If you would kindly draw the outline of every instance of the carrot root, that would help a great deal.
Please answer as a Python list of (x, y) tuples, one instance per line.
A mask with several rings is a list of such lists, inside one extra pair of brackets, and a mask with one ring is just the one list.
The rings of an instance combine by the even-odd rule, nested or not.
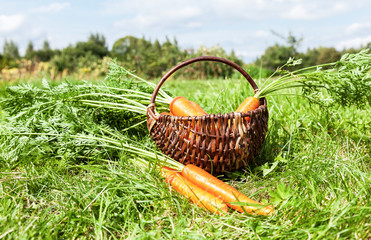
[[(259, 107), (260, 103), (258, 98), (254, 97), (247, 97), (240, 105), (235, 112), (239, 112), (246, 113), (249, 111), (253, 110)], [(248, 121), (250, 121), (250, 118), (248, 117), (244, 118)]]
[[(264, 208), (262, 203), (255, 201), (249, 198), (231, 186), (227, 184), (200, 168), (194, 165), (188, 163), (183, 169), (181, 173), (183, 177), (202, 189), (218, 197), (228, 204), (228, 206), (238, 211), (243, 213), (245, 212), (253, 214), (266, 215), (273, 213), (274, 210), (272, 206), (265, 206)], [(233, 202), (237, 202), (255, 205), (261, 205), (261, 208), (254, 206), (246, 206), (234, 205)]]
[(201, 116), (205, 115), (205, 111), (201, 111), (194, 107), (190, 101), (184, 97), (178, 96), (179, 97), (175, 97), (170, 104), (170, 111), (173, 115), (178, 116)]
[(228, 206), (220, 199), (210, 193), (203, 190), (191, 182), (184, 178), (181, 174), (171, 170), (164, 169), (162, 172), (162, 176), (165, 177), (165, 181), (171, 185), (174, 189), (191, 200), (195, 204), (213, 213), (218, 213), (216, 214), (222, 215), (228, 211)]
[(201, 112), (205, 115), (207, 115), (207, 113), (204, 109), (203, 110), (201, 106), (196, 103), (192, 101), (190, 101), (191, 105), (197, 110), (200, 112)]

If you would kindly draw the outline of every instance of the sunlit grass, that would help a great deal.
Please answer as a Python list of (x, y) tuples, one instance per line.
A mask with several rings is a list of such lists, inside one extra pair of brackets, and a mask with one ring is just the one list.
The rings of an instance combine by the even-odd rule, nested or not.
[[(282, 95), (268, 98), (269, 114), (269, 132), (259, 157), (245, 169), (219, 176), (242, 192), (256, 200), (274, 204), (277, 211), (273, 216), (266, 217), (245, 215), (233, 211), (223, 216), (214, 215), (199, 208), (169, 188), (162, 180), (155, 169), (144, 170), (133, 165), (130, 157), (123, 152), (118, 156), (112, 156), (110, 149), (101, 147), (102, 154), (93, 158), (88, 156), (80, 161), (69, 158), (68, 154), (52, 158), (34, 157), (20, 161), (8, 161), (6, 165), (0, 165), (0, 239), (46, 239), (71, 238), (88, 239), (274, 239), (367, 239), (371, 234), (371, 216), (370, 121), (371, 111), (369, 107), (363, 110), (348, 108), (324, 109), (316, 105), (312, 105), (304, 98)], [(177, 95), (181, 95), (197, 102), (209, 113), (232, 112), (245, 97), (253, 93), (246, 80), (226, 80), (188, 81), (175, 80), (166, 82), (164, 87)], [(140, 141), (147, 145), (151, 140), (146, 136)]]

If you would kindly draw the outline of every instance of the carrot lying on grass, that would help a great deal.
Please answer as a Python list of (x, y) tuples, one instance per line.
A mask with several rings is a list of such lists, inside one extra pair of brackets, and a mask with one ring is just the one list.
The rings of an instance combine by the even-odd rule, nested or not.
[[(104, 136), (100, 137), (75, 135), (73, 137), (80, 139), (88, 139), (104, 143), (104, 146), (111, 147), (114, 149), (124, 149), (129, 153), (139, 156), (141, 156), (133, 159), (133, 164), (141, 168), (148, 168), (150, 163), (149, 159), (163, 162), (167, 167), (162, 166), (160, 170), (167, 182), (174, 186), (178, 184), (174, 189), (184, 189), (184, 195), (188, 197), (197, 204), (201, 204), (205, 209), (205, 206), (211, 205), (210, 211), (218, 213), (227, 212), (228, 206), (222, 202), (236, 202), (236, 195), (239, 202), (243, 202), (248, 198), (243, 197), (238, 191), (200, 168), (190, 164), (186, 166), (179, 162), (167, 157), (163, 154), (154, 152), (145, 148), (136, 147), (124, 141), (115, 139), (114, 137)], [(254, 212), (258, 214), (268, 215), (266, 214), (272, 211), (263, 211), (266, 210), (274, 209), (270, 206), (265, 207), (261, 205), (264, 208), (260, 209), (255, 206), (248, 206), (250, 213)], [(102, 129), (106, 135), (117, 136), (115, 133)], [(231, 195), (234, 197), (225, 198), (221, 192), (225, 192), (225, 195)], [(198, 196), (209, 195), (209, 200)], [(193, 193), (202, 190), (201, 195)], [(224, 189), (215, 190), (211, 191), (211, 189), (224, 188)], [(179, 175), (172, 176), (173, 173), (177, 173)], [(178, 187), (183, 182), (183, 187)], [(218, 186), (212, 186), (212, 184), (218, 184)], [(252, 203), (248, 199), (246, 203)], [(203, 204), (204, 201), (211, 203)], [(184, 187), (188, 185), (187, 189)], [(234, 204), (228, 203), (232, 206)], [(184, 178), (179, 178), (180, 176)]]
[[(182, 176), (202, 189), (222, 199), (230, 207), (240, 212), (253, 213), (261, 215), (267, 215), (273, 213), (274, 210), (272, 206), (265, 206), (261, 203), (253, 200), (249, 198), (231, 186), (227, 184), (200, 168), (192, 164), (188, 164), (183, 168), (181, 172)], [(238, 202), (238, 204), (244, 203), (248, 206), (241, 206), (234, 203)], [(251, 204), (250, 206), (247, 204)]]
[(219, 198), (208, 192), (198, 187), (194, 184), (183, 177), (180, 173), (165, 167), (162, 170), (162, 176), (165, 177), (165, 181), (168, 183), (177, 191), (188, 198), (197, 205), (203, 208), (212, 212), (212, 213), (216, 213), (221, 215), (224, 213), (228, 212), (228, 208), (226, 204)]

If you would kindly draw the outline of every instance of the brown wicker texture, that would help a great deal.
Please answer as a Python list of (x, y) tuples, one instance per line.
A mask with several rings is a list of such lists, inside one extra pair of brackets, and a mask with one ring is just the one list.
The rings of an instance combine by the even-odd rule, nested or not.
[[(191, 59), (176, 66), (164, 75), (156, 87), (152, 96), (150, 105), (147, 111), (147, 125), (151, 136), (160, 150), (170, 157), (184, 164), (193, 164), (198, 166), (209, 172), (220, 173), (227, 171), (232, 171), (240, 168), (246, 166), (248, 162), (258, 155), (265, 138), (268, 124), (268, 112), (266, 99), (260, 99), (260, 105), (257, 109), (244, 113), (239, 113), (235, 112), (223, 114), (211, 114), (198, 117), (194, 116), (186, 117), (181, 117), (165, 115), (160, 115), (155, 112), (155, 100), (159, 90), (166, 79), (179, 69), (185, 66), (198, 61), (214, 61), (226, 64), (236, 69), (249, 81), (255, 92), (259, 90), (253, 80), (241, 67), (234, 63), (225, 59), (209, 56), (205, 56)], [(251, 117), (248, 122), (245, 117)]]

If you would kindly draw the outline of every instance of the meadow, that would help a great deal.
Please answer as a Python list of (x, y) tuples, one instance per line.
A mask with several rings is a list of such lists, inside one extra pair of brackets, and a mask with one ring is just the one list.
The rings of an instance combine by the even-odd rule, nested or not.
[[(280, 94), (267, 97), (269, 112), (269, 123), (267, 137), (258, 157), (245, 168), (238, 171), (222, 174), (218, 177), (253, 199), (274, 206), (276, 210), (272, 216), (250, 215), (232, 211), (222, 216), (210, 213), (198, 207), (169, 187), (155, 168), (143, 168), (133, 163), (140, 155), (133, 156), (125, 151), (93, 146), (88, 142), (80, 141), (58, 140), (58, 145), (50, 140), (36, 139), (34, 144), (30, 138), (15, 135), (9, 139), (9, 132), (1, 132), (0, 155), (0, 239), (303, 239), (367, 239), (371, 237), (371, 169), (370, 147), (371, 139), (370, 106), (361, 107), (336, 105), (327, 107), (312, 103), (300, 95), (300, 90), (282, 90)], [(246, 80), (237, 76), (231, 79), (190, 80), (171, 79), (163, 86), (171, 96), (183, 96), (198, 103), (209, 113), (231, 113), (246, 97), (254, 94)], [(61, 119), (51, 117), (48, 122), (42, 121), (34, 129), (60, 127), (65, 129), (93, 127), (83, 112), (76, 112), (77, 119), (69, 119), (65, 126), (51, 124)], [(125, 133), (129, 138), (157, 152), (144, 123)], [(66, 81), (48, 83), (36, 80), (23, 90), (23, 95), (33, 91), (41, 96), (34, 88), (48, 89), (56, 95), (58, 88), (52, 88)], [(114, 118), (121, 117), (120, 113), (105, 112), (95, 118), (114, 128), (123, 123)], [(2, 127), (17, 131), (21, 129), (21, 124), (11, 129), (8, 112), (0, 109), (0, 123)], [(0, 102), (6, 98), (5, 90), (10, 85), (2, 84), (0, 94)], [(24, 120), (24, 128), (38, 120), (30, 117)], [(79, 86), (81, 81), (69, 79), (68, 86)], [(53, 114), (46, 110), (38, 113), (38, 118)], [(139, 123), (145, 119), (144, 115), (134, 120)], [(266, 79), (256, 80), (259, 87)], [(112, 114), (108, 121), (105, 114)], [(100, 132), (96, 128), (91, 132)], [(26, 99), (22, 106), (28, 104)]]

